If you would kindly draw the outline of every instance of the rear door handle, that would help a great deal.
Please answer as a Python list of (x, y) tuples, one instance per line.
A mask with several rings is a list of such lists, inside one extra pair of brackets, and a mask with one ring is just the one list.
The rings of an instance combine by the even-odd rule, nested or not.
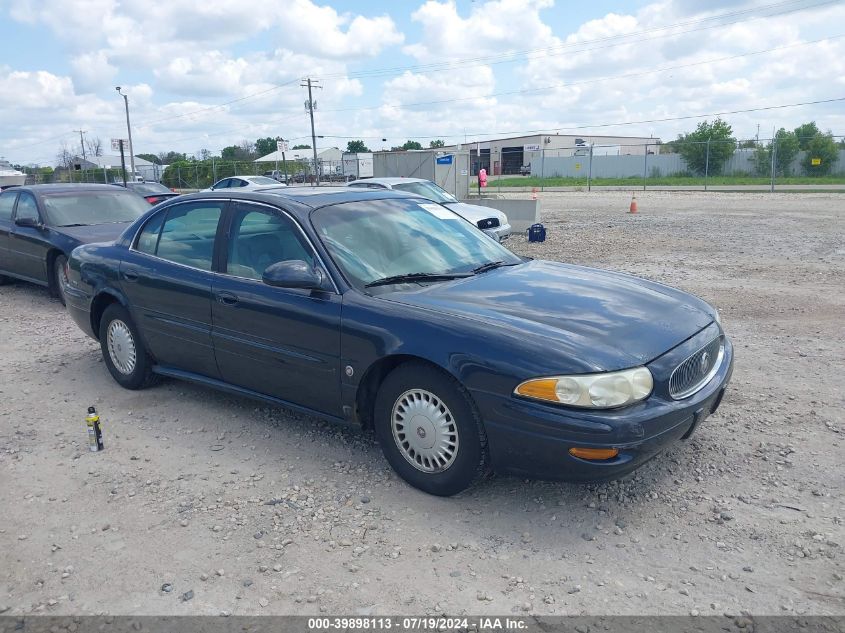
[(228, 292), (224, 291), (216, 292), (216, 300), (220, 303), (224, 305), (232, 306), (237, 304), (239, 300), (235, 294)]
[(123, 275), (124, 279), (129, 282), (135, 282), (139, 279), (139, 275), (137, 271), (133, 270), (124, 270)]

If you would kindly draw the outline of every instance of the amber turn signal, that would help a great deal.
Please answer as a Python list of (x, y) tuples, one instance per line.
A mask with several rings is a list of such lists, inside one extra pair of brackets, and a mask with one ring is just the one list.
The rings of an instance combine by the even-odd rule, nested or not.
[(574, 447), (569, 449), (569, 453), (573, 456), (588, 460), (606, 460), (614, 458), (619, 454), (619, 450), (614, 448), (580, 448)]

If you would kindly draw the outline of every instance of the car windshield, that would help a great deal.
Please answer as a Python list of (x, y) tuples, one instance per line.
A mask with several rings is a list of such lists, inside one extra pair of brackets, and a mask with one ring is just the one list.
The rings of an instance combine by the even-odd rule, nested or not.
[[(494, 262), (500, 265), (519, 264), (522, 260), (462, 218), (443, 206), (418, 200), (397, 198), (344, 203), (321, 208), (311, 213), (312, 224), (334, 261), (354, 287), (362, 289), (373, 282), (396, 276), (421, 274), (428, 275), (453, 275), (472, 274), (476, 268)], [(368, 291), (377, 292), (386, 285)]]
[(148, 203), (136, 194), (121, 190), (112, 191), (94, 191), (74, 193), (44, 195), (43, 202), (50, 223), (54, 226), (74, 226), (129, 222), (133, 221), (150, 209)]
[(277, 185), (278, 183), (276, 180), (269, 178), (261, 176), (256, 176), (252, 177), (249, 177), (245, 179), (257, 185), (264, 185), (262, 184), (271, 185)]
[(413, 182), (394, 184), (393, 189), (407, 192), (415, 194), (441, 204), (445, 204), (457, 202), (457, 199), (449, 193), (437, 185), (429, 181), (420, 181), (418, 182)]
[(165, 193), (169, 194), (173, 192), (166, 187), (158, 183), (141, 183), (137, 184), (130, 184), (128, 188), (142, 195), (147, 195)]

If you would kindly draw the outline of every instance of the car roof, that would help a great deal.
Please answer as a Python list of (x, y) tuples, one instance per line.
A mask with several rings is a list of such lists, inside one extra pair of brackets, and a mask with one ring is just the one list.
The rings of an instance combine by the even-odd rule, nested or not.
[(70, 183), (57, 183), (55, 184), (45, 184), (29, 185), (16, 188), (17, 190), (26, 191), (30, 191), (36, 194), (52, 194), (82, 192), (107, 191), (115, 191), (116, 189), (113, 184)]
[(368, 178), (351, 181), (354, 183), (369, 183), (367, 182), (392, 185), (398, 184), (418, 182), (432, 182), (426, 179), (410, 177), (375, 177), (373, 178)]
[(312, 208), (312, 209), (340, 203), (391, 198), (399, 198), (420, 197), (410, 193), (388, 190), (374, 190), (343, 187), (339, 186), (325, 187), (279, 187), (262, 188), (256, 192), (285, 197)]
[(282, 198), (293, 203), (290, 210), (308, 212), (314, 209), (341, 203), (371, 200), (410, 198), (421, 198), (412, 193), (381, 189), (352, 188), (342, 187), (287, 187), (281, 186), (275, 187), (269, 186), (245, 191), (238, 189), (201, 192), (180, 196), (180, 200), (188, 201), (197, 198), (206, 198), (239, 199), (276, 204), (280, 204)]

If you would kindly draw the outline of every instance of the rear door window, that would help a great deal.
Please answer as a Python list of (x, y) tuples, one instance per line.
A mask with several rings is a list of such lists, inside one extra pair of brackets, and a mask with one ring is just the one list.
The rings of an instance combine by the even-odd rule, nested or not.
[(12, 212), (17, 195), (17, 191), (9, 191), (0, 194), (0, 222), (11, 222)]
[(154, 216), (143, 229), (136, 244), (136, 250), (148, 253), (172, 262), (204, 270), (212, 270), (214, 247), (218, 224), (226, 201), (199, 201), (175, 205), (167, 209), (165, 218), (164, 213)]

